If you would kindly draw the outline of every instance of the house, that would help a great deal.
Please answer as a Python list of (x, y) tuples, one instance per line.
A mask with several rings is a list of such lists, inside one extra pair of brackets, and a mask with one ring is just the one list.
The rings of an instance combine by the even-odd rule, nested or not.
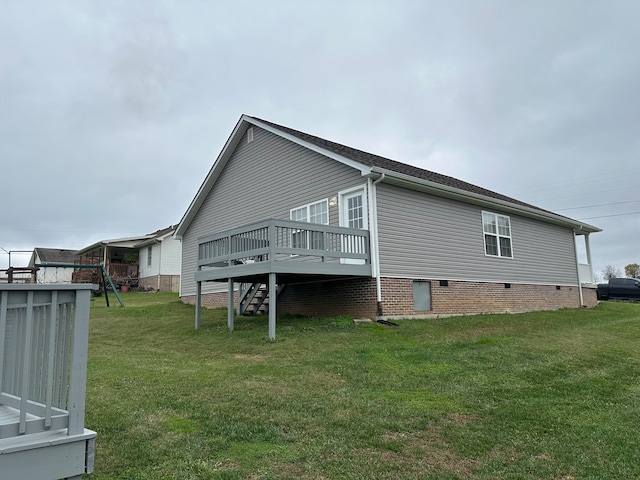
[[(269, 337), (275, 337), (276, 303), (278, 312), (318, 315), (350, 314), (357, 317), (380, 318), (530, 311), (596, 305), (588, 235), (601, 229), (459, 180), (346, 146), (247, 115), (241, 117), (177, 227), (175, 237), (182, 240), (181, 299), (196, 304), (196, 327), (200, 319), (201, 306), (229, 306), (229, 327), (233, 329), (233, 311), (269, 314)], [(588, 265), (579, 264), (578, 248), (584, 248)]]
[[(66, 264), (74, 264), (78, 259), (74, 250), (64, 249), (44, 248), (36, 247), (32, 254), (28, 266), (32, 267), (49, 264), (55, 265)], [(72, 277), (73, 269), (56, 266), (41, 266), (35, 273), (35, 283), (41, 284), (72, 283)]]
[[(181, 251), (181, 242), (173, 237), (175, 226), (171, 226), (146, 235), (116, 239), (102, 240), (75, 252), (78, 257), (77, 263), (88, 265), (102, 265), (108, 273), (115, 285), (120, 287), (124, 286), (134, 288), (139, 287), (147, 290), (168, 291), (178, 291), (180, 271)], [(99, 283), (99, 278), (94, 278), (97, 273), (89, 270), (77, 270), (74, 274), (74, 282), (90, 282)]]
[(137, 244), (139, 263), (139, 288), (146, 290), (150, 290), (174, 292), (178, 292), (180, 280), (181, 242), (173, 237), (175, 226), (171, 226), (151, 234), (151, 238), (145, 240)]
[[(101, 240), (75, 252), (79, 259), (76, 263), (84, 265), (102, 265), (116, 286), (137, 287), (139, 279), (138, 251), (138, 244), (152, 238), (151, 234), (133, 237)], [(97, 272), (89, 269), (77, 269), (72, 276), (75, 283), (83, 283), (87, 282), (99, 284), (100, 280)]]

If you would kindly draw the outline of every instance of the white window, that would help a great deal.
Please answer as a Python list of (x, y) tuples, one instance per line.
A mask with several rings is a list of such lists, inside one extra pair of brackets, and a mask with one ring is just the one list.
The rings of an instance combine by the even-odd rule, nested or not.
[[(290, 210), (290, 220), (297, 221), (328, 225), (328, 200), (326, 199), (321, 201), (301, 206)], [(302, 230), (292, 232), (291, 244), (292, 248), (299, 248), (324, 249), (322, 233), (318, 232), (310, 232)]]
[(152, 246), (149, 246), (147, 252), (147, 266), (151, 266), (152, 264)]
[(482, 212), (485, 254), (491, 256), (513, 258), (511, 233), (510, 218), (506, 216), (488, 212)]

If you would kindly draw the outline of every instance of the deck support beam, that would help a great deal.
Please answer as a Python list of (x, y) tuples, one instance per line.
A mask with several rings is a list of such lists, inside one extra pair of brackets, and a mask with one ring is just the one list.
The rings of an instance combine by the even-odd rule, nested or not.
[(202, 286), (202, 282), (198, 281), (196, 283), (196, 301), (195, 310), (196, 308), (195, 315), (195, 329), (199, 329), (201, 321), (201, 306)]
[(276, 314), (277, 292), (276, 273), (271, 272), (269, 275), (269, 328), (269, 339), (274, 341), (276, 332)]
[(231, 332), (234, 330), (235, 302), (234, 289), (234, 282), (232, 278), (228, 278), (228, 283), (228, 327)]

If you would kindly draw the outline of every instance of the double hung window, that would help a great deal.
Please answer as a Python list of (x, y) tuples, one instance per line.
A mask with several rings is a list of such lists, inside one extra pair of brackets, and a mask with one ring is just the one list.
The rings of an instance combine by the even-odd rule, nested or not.
[[(290, 219), (293, 221), (305, 222), (328, 225), (329, 221), (328, 216), (328, 200), (326, 199), (321, 201), (304, 205), (290, 210)], [(315, 232), (301, 229), (292, 232), (291, 243), (291, 248), (312, 249), (324, 249), (322, 232)]]
[(513, 258), (510, 218), (506, 216), (488, 212), (482, 212), (485, 254), (491, 256)]

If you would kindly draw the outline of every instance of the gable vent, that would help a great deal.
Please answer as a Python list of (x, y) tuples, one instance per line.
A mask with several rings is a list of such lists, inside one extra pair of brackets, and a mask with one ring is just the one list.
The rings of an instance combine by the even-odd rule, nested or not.
[(247, 131), (247, 142), (249, 143), (253, 141), (254, 137), (254, 132), (253, 127), (250, 127)]

